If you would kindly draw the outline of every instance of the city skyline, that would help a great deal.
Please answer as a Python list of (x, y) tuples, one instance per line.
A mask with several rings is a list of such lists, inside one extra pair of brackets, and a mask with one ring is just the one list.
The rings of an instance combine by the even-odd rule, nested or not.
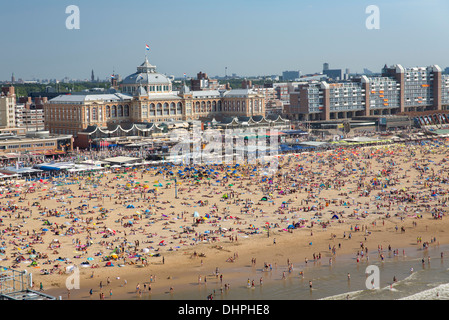
[[(13, 72), (16, 79), (61, 79), (65, 77), (89, 80), (92, 68), (99, 79), (105, 79), (114, 72), (123, 76), (131, 73), (147, 54), (149, 60), (160, 72), (168, 75), (193, 77), (201, 71), (213, 76), (233, 75), (252, 76), (280, 75), (287, 70), (301, 70), (302, 75), (321, 71), (323, 62), (327, 62), (334, 68), (362, 73), (364, 68), (377, 72), (385, 65), (401, 64), (408, 67), (437, 64), (443, 68), (449, 66), (449, 59), (446, 54), (449, 47), (443, 40), (449, 32), (449, 21), (445, 20), (445, 14), (449, 12), (449, 4), (442, 0), (418, 1), (364, 1), (348, 0), (343, 3), (326, 0), (319, 1), (257, 1), (249, 0), (242, 2), (231, 0), (224, 3), (196, 0), (187, 3), (175, 0), (168, 4), (164, 2), (135, 0), (125, 5), (117, 1), (97, 1), (93, 3), (83, 0), (74, 2), (58, 1), (10, 3), (0, 14), (0, 24), (5, 31), (2, 41), (6, 49), (0, 52), (3, 66), (0, 70), (0, 80), (10, 80)], [(66, 29), (66, 8), (70, 5), (77, 5), (80, 11), (80, 29), (74, 30)], [(369, 15), (365, 11), (370, 4), (378, 6), (380, 13), (380, 29), (368, 30), (364, 24)], [(148, 43), (150, 50), (144, 50)]]

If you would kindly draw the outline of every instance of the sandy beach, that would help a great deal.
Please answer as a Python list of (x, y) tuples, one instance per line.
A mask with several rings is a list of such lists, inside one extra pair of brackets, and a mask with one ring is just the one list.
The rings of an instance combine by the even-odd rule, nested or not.
[[(0, 196), (1, 213), (0, 266), (32, 271), (35, 291), (42, 285), (44, 292), (67, 299), (100, 299), (103, 291), (105, 299), (120, 299), (137, 298), (151, 286), (152, 294), (170, 292), (176, 300), (176, 292), (209, 280), (226, 284), (241, 276), (238, 269), (276, 265), (276, 277), (281, 278), (291, 263), (294, 267), (307, 261), (335, 259), (344, 254), (359, 255), (365, 250), (375, 256), (380, 245), (384, 249), (389, 246), (400, 251), (449, 243), (447, 212), (448, 187), (447, 140), (432, 140), (405, 145), (399, 144), (372, 147), (342, 148), (336, 150), (284, 155), (279, 157), (279, 170), (272, 176), (264, 174), (264, 165), (214, 166), (177, 166), (134, 168), (107, 171), (96, 175), (37, 181), (5, 181)], [(67, 291), (66, 283), (76, 265), (80, 272), (80, 288)]]

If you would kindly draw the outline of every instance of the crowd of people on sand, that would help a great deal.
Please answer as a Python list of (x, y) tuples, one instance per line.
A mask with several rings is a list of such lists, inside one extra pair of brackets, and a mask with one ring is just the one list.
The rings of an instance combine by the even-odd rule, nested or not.
[[(165, 263), (166, 256), (177, 251), (183, 252), (202, 244), (209, 244), (218, 250), (224, 250), (221, 244), (239, 242), (256, 237), (270, 237), (305, 231), (313, 238), (315, 232), (330, 230), (335, 226), (346, 226), (341, 239), (350, 240), (354, 233), (363, 234), (365, 239), (357, 253), (357, 261), (369, 258), (365, 243), (377, 224), (395, 226), (396, 232), (406, 233), (405, 221), (413, 220), (412, 229), (425, 215), (441, 221), (445, 216), (448, 202), (447, 187), (448, 183), (447, 138), (399, 144), (363, 147), (359, 146), (278, 156), (278, 171), (267, 175), (268, 164), (161, 165), (130, 168), (109, 169), (98, 174), (71, 175), (31, 181), (15, 180), (2, 180), (0, 187), (0, 264), (20, 270), (31, 266), (42, 276), (71, 273), (74, 266), (98, 269), (116, 267), (148, 266), (154, 263)], [(137, 294), (151, 290), (151, 281), (136, 289)], [(340, 247), (340, 243), (329, 247), (330, 261)], [(83, 151), (73, 157), (99, 157), (95, 153)], [(282, 278), (293, 272), (293, 264), (289, 262)], [(422, 243), (424, 249), (436, 242), (436, 237)], [(323, 257), (321, 252), (313, 254), (312, 261), (318, 261)], [(225, 261), (232, 263), (238, 259), (238, 252)], [(264, 269), (272, 269), (271, 263), (264, 262)], [(121, 150), (107, 155), (122, 155)], [(207, 258), (196, 253), (193, 258)], [(252, 279), (250, 288), (256, 284)], [(229, 290), (230, 283), (224, 289)]]

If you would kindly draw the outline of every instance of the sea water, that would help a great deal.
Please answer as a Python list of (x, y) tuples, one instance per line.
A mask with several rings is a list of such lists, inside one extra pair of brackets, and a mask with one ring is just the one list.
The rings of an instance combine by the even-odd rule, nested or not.
[[(384, 260), (380, 259), (377, 250), (370, 253), (358, 263), (355, 256), (336, 256), (329, 262), (330, 255), (319, 260), (299, 263), (293, 263), (293, 270), (289, 273), (286, 265), (279, 265), (268, 271), (251, 266), (233, 270), (229, 268), (225, 271), (240, 275), (227, 281), (225, 273), (223, 283), (217, 278), (213, 276), (208, 276), (207, 284), (192, 283), (172, 293), (144, 295), (139, 299), (173, 299), (204, 300), (212, 293), (215, 300), (315, 300), (319, 299), (342, 300), (382, 300), (405, 299), (427, 300), (438, 299), (449, 299), (449, 246), (441, 246), (433, 244), (429, 249), (416, 248), (407, 248), (404, 255), (401, 248), (396, 256), (393, 251), (383, 250)], [(366, 281), (369, 274), (366, 269), (370, 264), (379, 267), (379, 289), (367, 288)], [(247, 280), (254, 281), (255, 287), (247, 286)], [(225, 282), (230, 284), (230, 290), (223, 289)], [(262, 276), (263, 284), (258, 281)]]

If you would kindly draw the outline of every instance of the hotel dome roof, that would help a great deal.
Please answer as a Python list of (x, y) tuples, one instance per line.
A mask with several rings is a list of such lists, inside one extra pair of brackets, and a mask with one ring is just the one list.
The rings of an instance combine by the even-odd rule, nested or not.
[(137, 67), (137, 72), (134, 73), (126, 77), (122, 82), (122, 84), (136, 85), (141, 84), (154, 84), (158, 85), (165, 84), (171, 84), (171, 80), (166, 76), (162, 74), (156, 72), (156, 67), (150, 64), (146, 57), (145, 60), (141, 65)]

